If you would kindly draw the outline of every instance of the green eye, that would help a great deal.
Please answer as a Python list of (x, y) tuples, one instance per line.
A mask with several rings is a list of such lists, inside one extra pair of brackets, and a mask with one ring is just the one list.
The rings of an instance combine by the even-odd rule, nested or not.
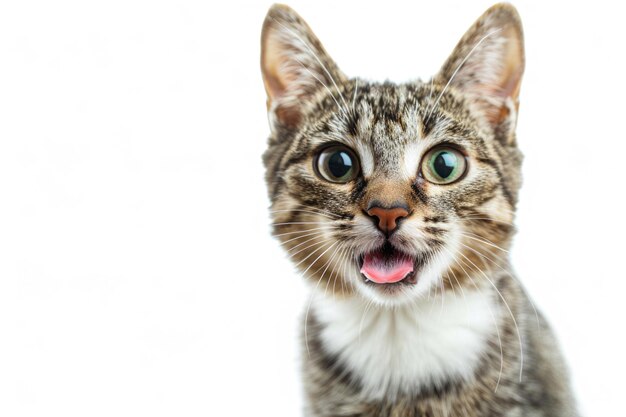
[(429, 151), (422, 161), (422, 173), (425, 179), (436, 184), (449, 184), (459, 179), (465, 173), (467, 166), (465, 156), (457, 150), (447, 147), (439, 147)]
[(336, 183), (345, 183), (355, 179), (359, 172), (359, 167), (358, 160), (354, 152), (345, 146), (338, 145), (324, 149), (318, 156), (316, 160), (316, 170), (322, 178), (328, 181)]

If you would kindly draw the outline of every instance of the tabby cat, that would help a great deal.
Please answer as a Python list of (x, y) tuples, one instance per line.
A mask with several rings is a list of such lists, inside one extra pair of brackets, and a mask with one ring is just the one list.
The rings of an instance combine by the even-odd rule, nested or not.
[(577, 416), (567, 374), (554, 335), (513, 274), (507, 252), (514, 232), (513, 221), (518, 195), (522, 157), (515, 136), (519, 92), (524, 65), (523, 31), (517, 11), (506, 3), (489, 8), (466, 33), (436, 76), (427, 82), (379, 83), (344, 76), (303, 19), (285, 5), (272, 6), (263, 25), (261, 61), (271, 132), (264, 158), (274, 233), (311, 286), (312, 297), (304, 315), (302, 354), (307, 416), (400, 417)]

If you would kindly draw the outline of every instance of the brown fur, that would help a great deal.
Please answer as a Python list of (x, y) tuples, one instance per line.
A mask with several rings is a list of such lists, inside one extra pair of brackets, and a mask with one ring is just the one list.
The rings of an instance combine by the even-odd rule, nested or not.
[[(364, 400), (358, 377), (350, 373), (337, 357), (330, 356), (319, 337), (320, 325), (314, 312), (307, 316), (306, 352), (303, 371), (310, 416), (405, 416), (509, 416), (576, 416), (563, 362), (549, 327), (535, 310), (510, 268), (507, 251), (514, 233), (513, 221), (521, 180), (520, 168), (522, 160), (515, 134), (519, 90), (524, 66), (523, 37), (519, 16), (512, 6), (503, 4), (492, 7), (471, 27), (437, 75), (429, 82), (416, 81), (404, 84), (375, 83), (344, 76), (305, 22), (290, 8), (277, 4), (270, 9), (262, 33), (262, 66), (272, 130), (264, 160), (274, 223), (274, 233), (309, 281), (337, 298), (363, 297), (359, 290), (357, 259), (364, 246), (381, 237), (366, 237), (363, 229), (364, 213), (373, 202), (388, 206), (400, 201), (409, 208), (408, 224), (420, 232), (418, 239), (401, 224), (394, 242), (428, 262), (443, 252), (455, 233), (461, 233), (460, 246), (451, 264), (440, 278), (443, 291), (455, 292), (472, 289), (486, 280), (493, 285), (496, 302), (506, 312), (497, 322), (502, 341), (490, 340), (472, 381), (451, 380), (441, 386), (432, 386), (411, 394), (391, 395), (385, 400)], [(439, 185), (428, 182), (421, 174), (417, 160), (415, 172), (406, 172), (406, 152), (425, 143), (431, 149), (441, 143), (463, 150), (470, 167), (467, 176), (452, 184)], [(361, 159), (362, 174), (348, 183), (331, 183), (320, 178), (314, 167), (319, 150), (336, 142), (351, 148)], [(520, 381), (521, 350), (525, 361)]]

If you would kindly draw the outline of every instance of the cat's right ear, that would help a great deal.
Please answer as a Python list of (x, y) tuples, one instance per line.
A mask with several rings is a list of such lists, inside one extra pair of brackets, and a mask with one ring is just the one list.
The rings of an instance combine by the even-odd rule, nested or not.
[(267, 93), (267, 105), (271, 124), (276, 123), (288, 128), (297, 127), (301, 121), (303, 107), (311, 96), (321, 88), (337, 88), (338, 83), (343, 82), (346, 78), (326, 52), (318, 39), (304, 20), (288, 6), (275, 4), (269, 10), (263, 25), (261, 41), (261, 66), (265, 88)]

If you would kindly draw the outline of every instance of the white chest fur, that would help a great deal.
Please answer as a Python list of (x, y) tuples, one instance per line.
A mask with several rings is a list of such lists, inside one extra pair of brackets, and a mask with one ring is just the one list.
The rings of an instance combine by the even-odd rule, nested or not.
[(478, 291), (465, 291), (464, 295), (445, 294), (444, 300), (440, 297), (422, 300), (418, 303), (394, 308), (370, 306), (363, 299), (343, 300), (330, 299), (318, 294), (313, 305), (315, 316), (323, 328), (321, 335), (322, 343), (329, 353), (338, 355), (342, 364), (361, 380), (364, 389), (363, 394), (372, 399), (404, 392), (417, 392), (423, 387), (442, 384), (449, 380), (471, 379), (489, 338), (496, 337), (496, 325), (499, 314), (493, 296), (486, 287)]

